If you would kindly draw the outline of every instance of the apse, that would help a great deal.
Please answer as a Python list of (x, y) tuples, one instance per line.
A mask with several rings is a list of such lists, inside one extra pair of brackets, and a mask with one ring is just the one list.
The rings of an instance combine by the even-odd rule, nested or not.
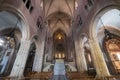
[(61, 30), (58, 30), (54, 33), (53, 38), (54, 52), (53, 50), (54, 54), (54, 58), (57, 59), (65, 59), (66, 55), (67, 56), (66, 43), (66, 37), (65, 33)]

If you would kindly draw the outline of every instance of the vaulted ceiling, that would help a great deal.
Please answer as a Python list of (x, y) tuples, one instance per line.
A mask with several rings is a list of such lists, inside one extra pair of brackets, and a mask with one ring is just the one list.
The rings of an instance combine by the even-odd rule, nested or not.
[(52, 14), (58, 12), (62, 12), (67, 14), (71, 16), (73, 15), (74, 9), (75, 0), (44, 0), (44, 6), (45, 14), (47, 17)]
[(66, 33), (68, 33), (70, 30), (71, 23), (75, 8), (75, 0), (43, 0), (43, 7), (45, 14), (46, 19), (48, 24), (49, 29), (54, 33), (57, 29), (61, 29)]

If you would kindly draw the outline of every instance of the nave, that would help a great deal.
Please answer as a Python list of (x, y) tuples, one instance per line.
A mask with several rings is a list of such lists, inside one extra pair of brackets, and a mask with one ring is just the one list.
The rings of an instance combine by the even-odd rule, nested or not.
[(57, 80), (120, 80), (120, 0), (0, 0), (0, 80)]

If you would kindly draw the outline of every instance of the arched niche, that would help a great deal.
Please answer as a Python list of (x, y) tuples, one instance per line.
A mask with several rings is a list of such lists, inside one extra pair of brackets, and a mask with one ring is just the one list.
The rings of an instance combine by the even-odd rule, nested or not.
[[(95, 30), (94, 30), (96, 34), (92, 35), (95, 37), (93, 38), (96, 38), (98, 42), (102, 52), (103, 52), (104, 59), (106, 63), (109, 70), (110, 74), (115, 75), (113, 74), (118, 74), (120, 73), (119, 68), (118, 66), (120, 66), (120, 65), (117, 65), (119, 62), (115, 61), (112, 55), (114, 54), (111, 54), (115, 52), (113, 51), (112, 53), (109, 48), (110, 48), (111, 44), (112, 46), (113, 47), (118, 45), (112, 45), (112, 41), (113, 43), (115, 42), (119, 42), (119, 36), (118, 36), (120, 33), (120, 17), (119, 13), (120, 15), (120, 10), (116, 8), (113, 9), (109, 9), (104, 11), (103, 10), (104, 14), (101, 14), (102, 12), (100, 14), (102, 15), (97, 14), (99, 15), (96, 17), (100, 17), (96, 20), (98, 21), (94, 23), (97, 25), (94, 25)], [(107, 37), (109, 37), (110, 36), (114, 36), (112, 39)], [(115, 67), (117, 66), (118, 68)]]

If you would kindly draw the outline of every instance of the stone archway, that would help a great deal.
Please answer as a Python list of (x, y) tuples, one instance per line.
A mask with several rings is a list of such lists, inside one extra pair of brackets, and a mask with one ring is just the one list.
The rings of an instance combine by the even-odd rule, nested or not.
[[(109, 43), (111, 40), (113, 43), (112, 39), (106, 40), (106, 38), (110, 37), (108, 36), (113, 34), (114, 38), (118, 38), (114, 36), (117, 35), (119, 35), (120, 33), (120, 26), (119, 28), (120, 24), (119, 25), (120, 21), (119, 17), (120, 18), (119, 16), (120, 12), (118, 9), (112, 9), (108, 11), (102, 15), (98, 22), (96, 26), (97, 28), (96, 32), (97, 36), (97, 39), (99, 43), (100, 47), (102, 50), (104, 57), (106, 63), (110, 73), (113, 74), (119, 74), (119, 68), (118, 70), (119, 66), (120, 65), (117, 65), (117, 62), (113, 60), (111, 54), (112, 56), (111, 52), (109, 52), (107, 45), (106, 47), (107, 43)], [(119, 36), (117, 37), (119, 38)], [(119, 39), (117, 40), (119, 41)], [(117, 68), (115, 67), (117, 66)], [(112, 17), (109, 17), (110, 16)], [(112, 34), (109, 34), (110, 33)]]
[[(119, 34), (119, 21), (120, 23), (119, 18), (119, 11), (118, 7), (114, 6), (109, 6), (105, 8), (100, 11), (97, 14), (92, 20), (94, 20), (90, 25), (90, 38), (89, 42), (91, 47), (92, 53), (94, 57), (94, 60), (95, 58), (95, 57), (99, 56), (100, 57), (95, 60), (93, 61), (96, 61), (95, 63), (95, 67), (96, 66), (98, 67), (97, 72), (98, 75), (102, 73), (102, 74), (107, 75), (109, 75), (109, 71), (107, 66), (106, 64), (106, 60), (107, 60), (105, 56), (107, 56), (103, 53), (105, 53), (103, 49), (103, 42), (105, 35), (105, 31), (107, 30), (116, 34), (116, 33)], [(96, 63), (97, 61), (97, 59), (100, 59), (102, 62), (101, 61), (102, 65), (101, 66)], [(101, 69), (101, 70), (99, 69), (100, 67)], [(118, 15), (118, 19), (117, 17)], [(94, 50), (95, 49), (97, 50)]]
[[(26, 51), (30, 44), (31, 44), (29, 40), (28, 40), (30, 36), (29, 37), (30, 31), (29, 33), (29, 28), (26, 21), (24, 17), (17, 9), (10, 5), (3, 5), (5, 6), (1, 6), (0, 11), (2, 12), (0, 12), (1, 14), (0, 15), (2, 16), (3, 20), (1, 20), (0, 21), (2, 21), (2, 24), (0, 24), (0, 32), (4, 34), (2, 35), (13, 36), (11, 37), (15, 36), (15, 38), (18, 44), (18, 47), (15, 48), (16, 52), (16, 56), (14, 56), (13, 65), (11, 68), (11, 70), (8, 75), (5, 76), (11, 75), (9, 76), (13, 76), (17, 75), (16, 76), (20, 75), (20, 77), (23, 73), (23, 68), (25, 63), (26, 58), (25, 58), (27, 55), (27, 51)], [(12, 34), (8, 34), (10, 33), (12, 32)], [(25, 51), (24, 49), (25, 46)], [(22, 61), (23, 60), (24, 60), (24, 62)], [(22, 70), (20, 70), (21, 68)], [(4, 20), (6, 21), (3, 21)], [(21, 59), (22, 58), (22, 60)]]
[(1, 49), (2, 53), (4, 50), (4, 54), (1, 53), (1, 58), (0, 65), (1, 65), (0, 69), (1, 67), (0, 71), (0, 75), (3, 76), (8, 76), (10, 73), (12, 68), (17, 55), (18, 51), (20, 47), (20, 42), (22, 37), (22, 33), (21, 30), (22, 24), (19, 18), (20, 17), (18, 17), (11, 12), (3, 10), (0, 12), (1, 21), (0, 19), (0, 33), (1, 45)]

